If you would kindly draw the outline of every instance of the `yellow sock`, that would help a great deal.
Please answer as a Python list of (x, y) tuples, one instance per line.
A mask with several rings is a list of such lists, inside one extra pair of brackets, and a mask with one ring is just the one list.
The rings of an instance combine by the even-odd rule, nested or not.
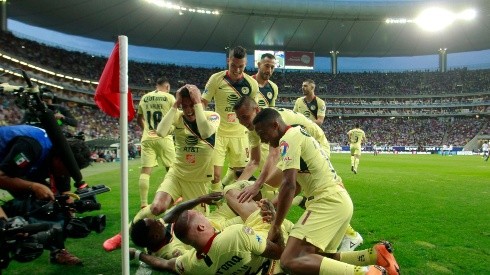
[(223, 186), (226, 186), (236, 181), (235, 171), (232, 169), (228, 169), (226, 174), (223, 178), (221, 182), (222, 182)]
[(212, 192), (221, 192), (223, 191), (223, 187), (221, 181), (220, 181), (216, 183), (211, 182), (209, 186), (209, 191)]
[(359, 163), (360, 159), (359, 161), (359, 158), (356, 158), (354, 164), (354, 169), (357, 170)]
[[(319, 274), (321, 275), (334, 274), (354, 275), (358, 275), (355, 272), (355, 266), (328, 258), (324, 257), (321, 262)], [(360, 274), (365, 274), (363, 273), (357, 273)]]
[(304, 196), (296, 196), (293, 198), (292, 205), (294, 206), (298, 206), (304, 201), (302, 200), (306, 200)]
[(340, 255), (340, 261), (346, 263), (358, 266), (364, 266), (376, 264), (377, 257), (377, 253), (376, 252), (373, 248), (357, 251), (341, 252)]
[(351, 166), (354, 166), (355, 162), (355, 157), (353, 156), (351, 156)]
[(149, 174), (141, 173), (139, 179), (139, 183), (140, 201), (140, 205), (143, 206), (147, 206), (148, 204), (148, 192), (149, 188), (150, 176)]
[(345, 232), (346, 235), (347, 233), (347, 235), (355, 237), (356, 235), (356, 231), (352, 228), (353, 227), (349, 224)]

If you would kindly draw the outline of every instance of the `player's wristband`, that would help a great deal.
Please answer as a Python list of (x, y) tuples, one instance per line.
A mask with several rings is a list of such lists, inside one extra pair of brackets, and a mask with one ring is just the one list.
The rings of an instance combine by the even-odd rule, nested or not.
[(143, 251), (137, 250), (136, 249), (134, 257), (138, 262), (140, 260), (140, 256), (142, 252)]

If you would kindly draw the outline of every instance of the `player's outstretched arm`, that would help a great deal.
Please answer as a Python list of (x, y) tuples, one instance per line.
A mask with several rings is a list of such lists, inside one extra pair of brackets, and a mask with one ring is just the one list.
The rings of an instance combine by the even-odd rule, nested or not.
[[(269, 153), (265, 161), (264, 165), (258, 178), (253, 185), (245, 188), (238, 196), (239, 202), (242, 203), (248, 201), (258, 194), (263, 184), (268, 180), (275, 170), (276, 165), (279, 159), (280, 151), (279, 153), (279, 148), (274, 148), (276, 147), (269, 146)], [(259, 151), (259, 157), (260, 153)], [(259, 160), (260, 161), (260, 156)], [(259, 149), (260, 150), (260, 146)]]
[(176, 258), (171, 258), (173, 259), (168, 260), (150, 255), (135, 249), (134, 248), (130, 248), (129, 253), (130, 251), (130, 259), (134, 259), (136, 255), (137, 256), (138, 260), (143, 262), (147, 264), (154, 269), (166, 271), (176, 272), (175, 267)]
[[(267, 240), (266, 249), (261, 255), (261, 256), (275, 260), (280, 259), (282, 253), (284, 249), (284, 236), (280, 233), (278, 237), (275, 241)], [(266, 221), (270, 223), (274, 221), (276, 212), (274, 206), (270, 201), (266, 199), (262, 199), (258, 204), (260, 208), (262, 218)]]
[(223, 194), (220, 192), (216, 192), (208, 194), (207, 194), (191, 200), (183, 202), (179, 204), (172, 208), (169, 212), (164, 215), (163, 220), (167, 223), (172, 223), (176, 221), (180, 214), (186, 210), (189, 210), (202, 203), (211, 204), (213, 204), (217, 202), (223, 198)]

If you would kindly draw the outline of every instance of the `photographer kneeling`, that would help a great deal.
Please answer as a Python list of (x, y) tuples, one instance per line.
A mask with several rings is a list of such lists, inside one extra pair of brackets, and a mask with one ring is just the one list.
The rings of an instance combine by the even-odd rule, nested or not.
[[(65, 194), (69, 192), (71, 187), (70, 182), (70, 174), (54, 148), (52, 143), (44, 129), (26, 125), (17, 125), (15, 126), (6, 126), (0, 127), (0, 188), (9, 191), (15, 198), (20, 200), (27, 199), (33, 195), (40, 200), (55, 200), (55, 194)], [(82, 264), (81, 260), (67, 251), (62, 244), (57, 243), (46, 248), (51, 251), (50, 262), (58, 264), (75, 265)], [(83, 141), (79, 140), (71, 140), (69, 144), (75, 158), (80, 169), (87, 167), (90, 163), (90, 151)], [(6, 213), (10, 216), (17, 210), (4, 207)], [(46, 183), (46, 179), (49, 179), (49, 184)]]

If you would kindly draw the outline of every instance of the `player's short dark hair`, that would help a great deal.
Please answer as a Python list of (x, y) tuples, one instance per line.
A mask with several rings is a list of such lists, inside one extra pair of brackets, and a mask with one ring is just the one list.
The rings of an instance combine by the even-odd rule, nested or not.
[(89, 166), (91, 162), (92, 161), (90, 157), (91, 155), (91, 151), (83, 140), (76, 138), (69, 138), (71, 139), (67, 139), (69, 145), (72, 151), (79, 168), (79, 169), (83, 169)]
[(360, 124), (358, 123), (356, 123), (355, 126), (356, 128), (360, 128)]
[(276, 59), (274, 55), (270, 53), (265, 53), (261, 55), (261, 60), (266, 59), (264, 58)]
[(302, 82), (304, 82), (315, 85), (315, 81), (311, 79), (307, 79)]
[(254, 108), (258, 106), (255, 100), (249, 96), (241, 96), (234, 105), (233, 107), (233, 111), (235, 111), (239, 109), (243, 106), (249, 107), (250, 108)]
[(186, 98), (190, 98), (190, 94), (188, 88), (186, 87), (184, 87), (180, 89), (180, 93), (181, 97)]
[(247, 53), (245, 48), (241, 46), (237, 46), (230, 50), (229, 55), (230, 59), (232, 57), (239, 59), (242, 59), (247, 57)]
[(188, 216), (189, 210), (184, 210), (186, 211), (182, 212), (174, 223), (174, 235), (181, 241), (185, 243), (188, 234), (189, 228), (188, 221), (189, 223), (189, 214)]
[(161, 77), (157, 79), (156, 84), (158, 85), (162, 85), (166, 83), (169, 83), (169, 81), (167, 77)]
[(143, 219), (142, 219), (138, 221), (134, 223), (133, 223), (130, 229), (130, 235), (131, 239), (135, 245), (142, 247), (148, 247), (150, 243), (149, 233), (150, 229), (146, 224), (145, 220)]
[(253, 121), (253, 123), (254, 125), (262, 122), (266, 122), (268, 123), (276, 120), (281, 117), (278, 111), (272, 108), (266, 108), (264, 109), (263, 109), (259, 112), (257, 114)]

